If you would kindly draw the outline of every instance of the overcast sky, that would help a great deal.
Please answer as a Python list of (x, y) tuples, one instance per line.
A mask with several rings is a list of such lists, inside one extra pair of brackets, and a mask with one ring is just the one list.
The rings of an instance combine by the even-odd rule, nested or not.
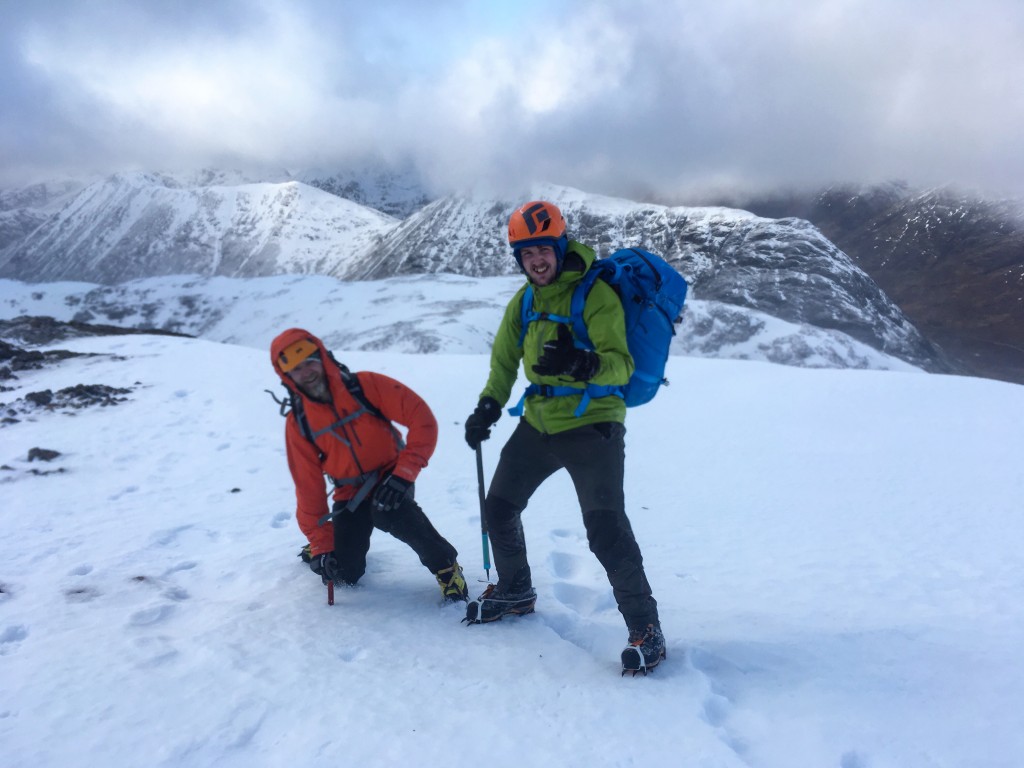
[(0, 0), (0, 182), (10, 185), (74, 172), (260, 165), (289, 169), (342, 166), (369, 153), (415, 164), (437, 193), (478, 185), (511, 186), (538, 179), (603, 193), (676, 199), (734, 185), (745, 189), (800, 188), (839, 182), (907, 181), (913, 185), (951, 184), (1003, 194), (1024, 194), (1024, 0), (582, 0), (452, 1), (380, 0), (374, 3), (327, 0), (177, 0), (173, 2)]

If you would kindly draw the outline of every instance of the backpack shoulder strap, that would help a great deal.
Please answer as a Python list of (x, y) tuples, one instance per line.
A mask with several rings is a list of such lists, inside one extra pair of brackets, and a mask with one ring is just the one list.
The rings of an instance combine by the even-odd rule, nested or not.
[(546, 312), (538, 312), (534, 310), (534, 294), (532, 285), (528, 285), (523, 295), (521, 305), (521, 329), (518, 343), (521, 348), (524, 342), (528, 327), (531, 322), (538, 320), (545, 320), (560, 323), (573, 323), (572, 317), (564, 316)]
[(584, 317), (584, 307), (587, 299), (596, 281), (600, 275), (600, 270), (595, 268), (597, 262), (591, 268), (576, 287), (571, 298), (571, 308), (570, 315), (572, 320), (573, 332), (578, 342), (588, 349), (593, 350), (593, 344), (589, 336)]
[(378, 407), (369, 400), (356, 374), (351, 372), (346, 366), (333, 357), (333, 353), (329, 353), (332, 360), (339, 370), (343, 382), (351, 395), (362, 409), (384, 422), (388, 425), (399, 451), (405, 449), (405, 442), (400, 433), (389, 418), (385, 416)]
[(290, 412), (295, 418), (297, 426), (301, 435), (312, 444), (317, 451), (320, 461), (324, 460), (325, 456), (324, 452), (320, 449), (316, 442), (304, 410), (304, 402), (300, 394), (289, 387), (288, 390), (289, 394), (287, 402), (290, 407)]
[(521, 327), (518, 345), (522, 348), (529, 323), (535, 318), (533, 315), (533, 290), (532, 285), (527, 285), (521, 300)]
[(338, 368), (343, 382), (349, 392), (356, 401), (358, 405), (373, 415), (382, 420), (390, 422), (376, 406), (370, 402), (363, 389), (357, 375), (353, 373), (343, 364), (335, 359), (332, 353), (330, 355), (332, 361)]
[[(332, 361), (338, 368), (343, 382), (360, 409), (387, 423), (400, 449), (404, 448), (404, 442), (392, 423), (367, 397), (356, 374), (352, 373), (346, 366), (338, 361), (329, 353)], [(282, 415), (287, 416), (289, 412), (294, 416), (300, 434), (314, 446), (318, 453), (319, 458), (322, 462), (326, 455), (317, 445), (316, 438), (305, 413), (304, 400), (299, 392), (285, 384), (288, 394), (284, 401), (273, 398), (280, 403)]]

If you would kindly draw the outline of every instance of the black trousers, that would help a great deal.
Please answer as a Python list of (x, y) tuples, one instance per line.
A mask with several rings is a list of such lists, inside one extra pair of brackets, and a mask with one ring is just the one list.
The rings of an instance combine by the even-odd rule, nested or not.
[(644, 570), (642, 556), (624, 508), (624, 425), (617, 423), (592, 424), (552, 435), (542, 434), (522, 419), (503, 449), (486, 498), (485, 511), (496, 569), (503, 589), (518, 591), (532, 585), (521, 515), (532, 495), (544, 480), (560, 469), (566, 469), (574, 483), (590, 548), (604, 568), (620, 612), (629, 628), (640, 628), (659, 621), (656, 602)]
[[(340, 570), (340, 581), (354, 585), (365, 572), (371, 536), (375, 528), (390, 534), (410, 547), (416, 554), (423, 565), (433, 573), (451, 566), (456, 562), (457, 550), (439, 534), (413, 497), (414, 493), (412, 488), (409, 494), (399, 507), (389, 512), (383, 512), (372, 507), (371, 494), (354, 511), (342, 513), (333, 518), (335, 554)], [(345, 502), (334, 502), (334, 511), (344, 506)]]

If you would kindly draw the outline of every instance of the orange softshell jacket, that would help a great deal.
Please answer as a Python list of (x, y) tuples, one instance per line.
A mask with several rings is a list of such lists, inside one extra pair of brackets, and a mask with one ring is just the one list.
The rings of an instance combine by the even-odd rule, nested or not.
[[(362, 371), (356, 374), (365, 396), (387, 419), (407, 428), (406, 445), (401, 449), (389, 423), (368, 412), (350, 420), (344, 419), (362, 408), (349, 392), (322, 342), (307, 331), (295, 328), (281, 333), (271, 344), (271, 357), (274, 368), (285, 384), (295, 390), (292, 380), (280, 370), (277, 360), (280, 352), (301, 339), (309, 339), (318, 347), (334, 403), (326, 404), (303, 398), (304, 410), (312, 432), (316, 433), (340, 422), (344, 423), (316, 437), (316, 448), (301, 432), (294, 415), (290, 412), (284, 425), (288, 463), (295, 484), (297, 503), (296, 517), (300, 528), (309, 540), (312, 555), (333, 550), (334, 544), (332, 524), (317, 525), (328, 510), (324, 474), (337, 479), (354, 478), (378, 470), (382, 477), (387, 471), (413, 483), (435, 450), (438, 433), (437, 422), (428, 405), (413, 390), (383, 374)], [(333, 492), (335, 501), (351, 499), (359, 489), (359, 485), (338, 485)]]

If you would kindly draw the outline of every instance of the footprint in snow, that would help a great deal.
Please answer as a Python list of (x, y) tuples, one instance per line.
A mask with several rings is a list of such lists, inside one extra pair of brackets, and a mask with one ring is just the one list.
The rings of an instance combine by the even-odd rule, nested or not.
[(129, 626), (138, 627), (145, 627), (152, 626), (165, 621), (174, 613), (174, 605), (159, 605), (133, 613), (129, 618)]
[(275, 513), (271, 523), (271, 527), (278, 529), (285, 527), (291, 519), (291, 514), (284, 512)]
[(116, 493), (108, 497), (108, 501), (116, 501), (122, 498), (123, 496), (139, 492), (139, 486), (132, 486), (127, 486)]
[(179, 653), (169, 639), (163, 636), (148, 636), (135, 639), (133, 645), (133, 654), (136, 658), (135, 667), (142, 669), (154, 668), (168, 663), (177, 657)]
[(581, 531), (558, 529), (552, 532), (555, 548), (548, 558), (549, 569), (554, 578), (553, 595), (561, 603), (581, 616), (589, 616), (609, 608), (615, 608), (614, 599), (606, 577), (598, 561), (593, 557)]
[(723, 696), (712, 693), (705, 699), (703, 710), (703, 719), (710, 725), (714, 727), (719, 727), (723, 725), (728, 716), (731, 705), (729, 701)]
[(216, 740), (222, 743), (225, 749), (235, 750), (247, 747), (259, 733), (267, 713), (267, 708), (262, 704), (250, 701), (246, 701), (235, 708), (226, 721), (220, 724), (216, 730)]
[(366, 649), (360, 648), (346, 648), (340, 649), (336, 652), (337, 657), (343, 661), (348, 662), (356, 662), (363, 661), (369, 657), (369, 653)]
[(174, 573), (189, 570), (196, 568), (197, 564), (195, 561), (183, 561), (171, 567), (163, 575), (168, 576)]
[(194, 526), (190, 525), (184, 525), (162, 531), (156, 532), (153, 537), (153, 543), (159, 546), (168, 546), (176, 542), (180, 535)]
[(552, 572), (556, 577), (563, 579), (572, 579), (579, 573), (580, 569), (579, 556), (568, 553), (556, 551), (552, 553), (549, 559)]
[(77, 603), (82, 603), (89, 602), (100, 596), (100, 591), (94, 587), (86, 586), (81, 587), (75, 587), (64, 590), (65, 597), (68, 602)]
[(164, 590), (161, 594), (165, 598), (178, 602), (184, 601), (190, 598), (190, 594), (183, 588), (175, 586), (171, 586)]
[(562, 582), (553, 585), (553, 595), (562, 604), (581, 616), (587, 617), (616, 608), (611, 588), (605, 581), (600, 588)]
[(16, 649), (19, 643), (27, 638), (29, 633), (28, 628), (23, 625), (10, 625), (0, 633), (0, 656), (4, 655)]
[(861, 754), (854, 750), (850, 750), (842, 755), (840, 759), (840, 768), (867, 768), (868, 763), (865, 757)]
[(741, 757), (748, 751), (749, 746), (728, 723), (735, 706), (733, 698), (728, 689), (730, 684), (726, 680), (740, 669), (725, 658), (694, 648), (687, 652), (692, 670), (701, 675), (707, 683), (707, 694), (703, 705), (702, 716), (705, 722), (715, 729), (721, 742)]

